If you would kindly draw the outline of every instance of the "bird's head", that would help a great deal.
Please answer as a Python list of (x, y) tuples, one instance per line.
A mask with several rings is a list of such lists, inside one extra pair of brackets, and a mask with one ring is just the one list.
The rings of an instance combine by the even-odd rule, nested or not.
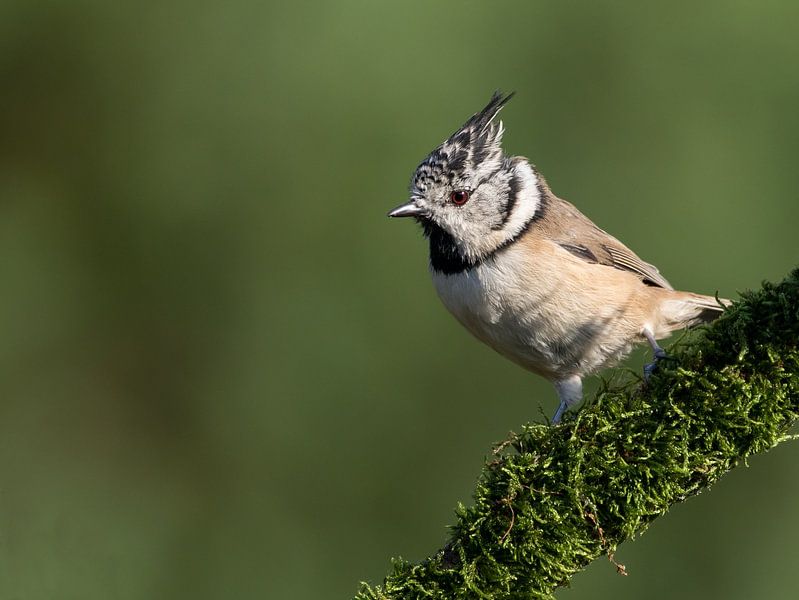
[(477, 263), (520, 234), (534, 217), (539, 207), (540, 194), (537, 174), (525, 158), (504, 156), (501, 144), (504, 127), (494, 118), (513, 94), (505, 96), (495, 93), (487, 105), (427, 156), (417, 168), (411, 180), (409, 201), (389, 212), (389, 217), (413, 217), (421, 223), (431, 245), (431, 262), (434, 269), (445, 272), (449, 269), (456, 271)]

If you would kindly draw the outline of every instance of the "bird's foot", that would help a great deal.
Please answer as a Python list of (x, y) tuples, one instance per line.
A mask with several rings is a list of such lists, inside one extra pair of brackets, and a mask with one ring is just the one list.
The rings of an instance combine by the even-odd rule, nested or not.
[(551, 425), (556, 425), (560, 423), (562, 417), (568, 407), (566, 401), (561, 401), (551, 421)]
[(582, 381), (580, 375), (571, 375), (553, 382), (558, 393), (560, 403), (556, 412), (552, 419), (552, 424), (556, 425), (560, 422), (562, 417), (566, 410), (579, 404), (582, 398)]
[(666, 352), (662, 348), (658, 347), (654, 352), (654, 360), (650, 363), (646, 364), (643, 369), (644, 375), (644, 380), (648, 382), (653, 373), (656, 371), (659, 363), (662, 360), (670, 359)]

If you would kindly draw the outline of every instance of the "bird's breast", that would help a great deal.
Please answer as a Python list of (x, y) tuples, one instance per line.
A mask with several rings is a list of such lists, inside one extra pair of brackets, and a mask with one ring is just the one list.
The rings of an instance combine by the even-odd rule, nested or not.
[(559, 361), (557, 345), (563, 334), (557, 330), (561, 324), (547, 315), (548, 310), (545, 298), (549, 290), (546, 282), (542, 281), (533, 289), (524, 289), (522, 280), (506, 261), (492, 259), (461, 273), (449, 275), (433, 273), (434, 284), (441, 301), (459, 322), (476, 337), (503, 355), (529, 369), (549, 377), (554, 366)]
[(586, 374), (616, 360), (629, 350), (641, 326), (625, 307), (612, 299), (618, 296), (620, 280), (603, 281), (602, 276), (616, 277), (617, 270), (602, 268), (593, 279), (585, 274), (578, 262), (575, 270), (564, 268), (562, 263), (551, 264), (552, 257), (543, 252), (533, 260), (521, 249), (510, 248), (497, 256), (461, 273), (445, 275), (433, 271), (433, 281), (438, 294), (444, 304), (460, 323), (476, 337), (503, 355), (531, 371), (552, 379), (575, 373)]

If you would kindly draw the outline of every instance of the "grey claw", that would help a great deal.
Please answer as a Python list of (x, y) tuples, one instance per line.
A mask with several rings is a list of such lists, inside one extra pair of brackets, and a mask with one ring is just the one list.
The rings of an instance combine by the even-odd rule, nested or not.
[(556, 425), (559, 424), (561, 419), (567, 408), (567, 404), (565, 402), (561, 402), (552, 419), (551, 422), (552, 425)]
[(653, 373), (657, 370), (658, 365), (661, 360), (669, 359), (670, 358), (667, 354), (662, 348), (658, 348), (658, 349), (654, 351), (654, 360), (650, 363), (646, 364), (643, 369), (644, 375), (644, 381), (648, 382)]
[(647, 364), (643, 366), (644, 380), (646, 382), (648, 382), (653, 374), (657, 368), (657, 361), (652, 362)]

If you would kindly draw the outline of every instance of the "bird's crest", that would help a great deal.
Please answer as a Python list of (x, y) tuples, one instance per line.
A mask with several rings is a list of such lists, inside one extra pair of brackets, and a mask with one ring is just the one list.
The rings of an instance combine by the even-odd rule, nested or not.
[(446, 177), (451, 180), (460, 176), (466, 171), (479, 177), (481, 172), (490, 172), (497, 169), (502, 158), (501, 142), (504, 129), (502, 123), (493, 121), (501, 109), (513, 96), (514, 92), (504, 96), (498, 90), (492, 96), (488, 104), (480, 111), (476, 113), (460, 128), (448, 138), (425, 159), (416, 171), (411, 187), (422, 191), (429, 185)]

